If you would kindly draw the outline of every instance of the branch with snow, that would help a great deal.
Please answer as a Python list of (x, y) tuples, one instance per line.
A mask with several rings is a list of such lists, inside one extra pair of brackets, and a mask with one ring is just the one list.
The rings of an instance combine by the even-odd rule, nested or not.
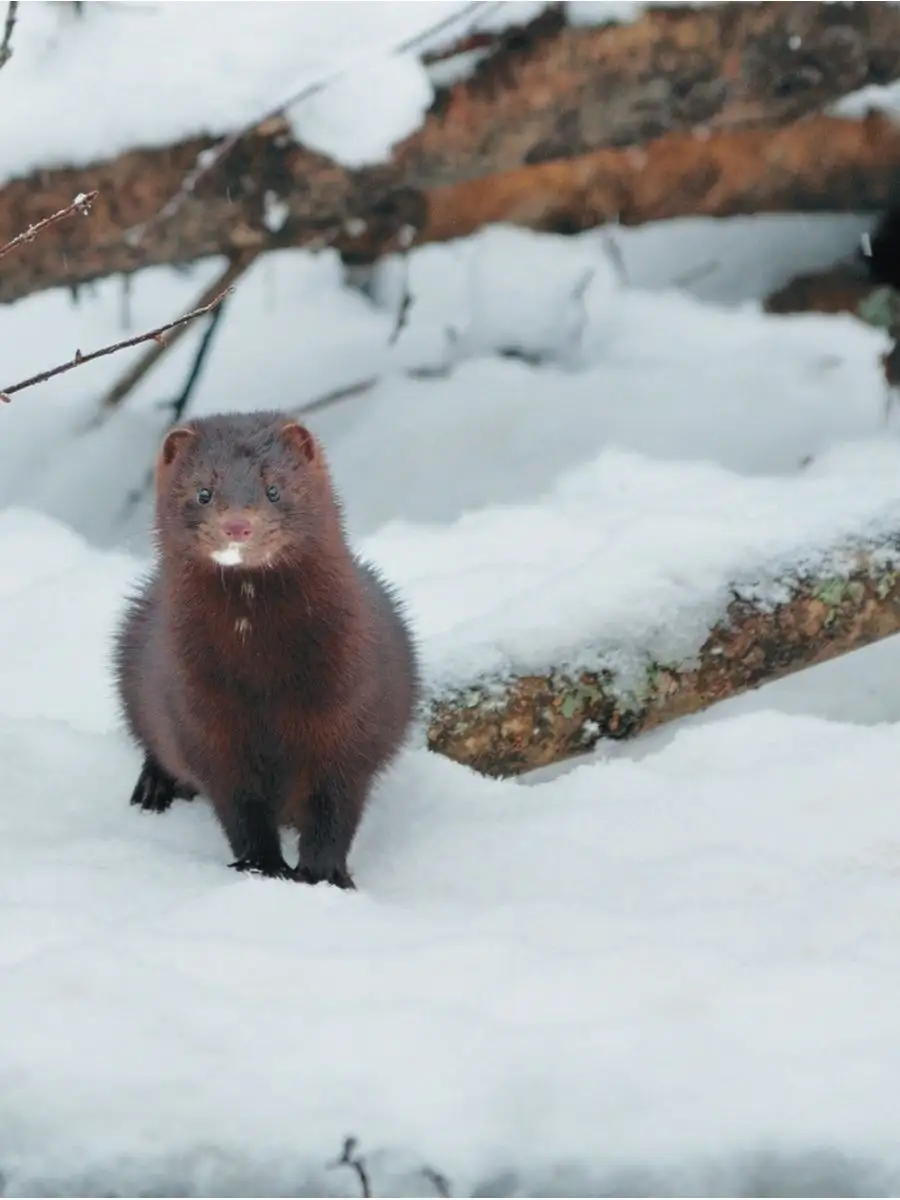
[[(202, 152), (197, 158), (195, 167), (184, 178), (177, 192), (148, 220), (125, 231), (124, 238), (130, 246), (137, 246), (148, 231), (155, 229), (177, 214), (189, 198), (194, 194), (199, 183), (215, 168), (220, 166), (243, 138), (253, 133), (291, 132), (285, 120), (285, 113), (320, 92), (339, 76), (356, 67), (365, 66), (372, 56), (373, 48), (368, 46), (362, 53), (324, 73), (291, 88), (288, 95), (221, 140), (217, 145)], [(434, 38), (442, 32), (476, 15), (479, 10), (495, 8), (495, 4), (474, 0), (461, 10), (430, 24), (421, 32), (390, 44), (386, 49), (393, 54), (405, 53)]]
[[(573, 671), (560, 663), (541, 673), (474, 679), (465, 687), (432, 692), (427, 709), (427, 739), (429, 748), (492, 776), (511, 776), (591, 750), (602, 739), (627, 739), (674, 719), (698, 712), (720, 701), (900, 632), (900, 536), (836, 546), (818, 556), (816, 567), (783, 568), (768, 575), (764, 589), (757, 580), (734, 584), (720, 617), (693, 658), (678, 662), (657, 662), (636, 646), (618, 647), (614, 655), (597, 652), (593, 669)], [(613, 664), (623, 658), (644, 664), (626, 684)]]
[(88, 193), (79, 193), (72, 202), (49, 216), (31, 225), (27, 229), (0, 246), (0, 260), (21, 246), (33, 241), (44, 230), (76, 213), (84, 215), (89, 215), (92, 202), (96, 199), (99, 193), (95, 190)]

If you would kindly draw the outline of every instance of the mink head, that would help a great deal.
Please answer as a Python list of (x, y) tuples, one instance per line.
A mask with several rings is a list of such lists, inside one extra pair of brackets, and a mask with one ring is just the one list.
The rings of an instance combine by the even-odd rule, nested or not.
[(208, 565), (212, 569), (260, 570), (295, 565), (312, 550), (328, 519), (330, 488), (321, 452), (310, 431), (278, 412), (210, 417), (189, 422), (167, 433), (157, 459), (157, 529), (162, 553), (167, 559)]

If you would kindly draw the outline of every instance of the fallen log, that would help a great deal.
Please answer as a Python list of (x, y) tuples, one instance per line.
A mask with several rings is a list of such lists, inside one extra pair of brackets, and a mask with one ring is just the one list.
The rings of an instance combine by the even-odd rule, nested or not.
[(875, 543), (849, 545), (821, 558), (819, 567), (775, 573), (765, 592), (778, 597), (774, 603), (759, 599), (758, 583), (731, 589), (731, 599), (692, 661), (661, 663), (646, 657), (642, 667), (626, 683), (604, 663), (589, 671), (550, 670), (546, 673), (477, 680), (465, 688), (430, 696), (427, 723), (428, 747), (490, 776), (512, 776), (584, 753), (604, 738), (625, 739), (704, 709), (720, 701), (900, 632), (900, 536)]
[[(524, 28), (504, 35), (469, 79), (440, 91), (422, 127), (397, 147), (390, 163), (352, 172), (296, 143), (284, 118), (270, 118), (235, 142), (162, 221), (153, 220), (179, 192), (201, 155), (222, 146), (219, 138), (198, 135), (173, 146), (133, 150), (107, 162), (42, 170), (0, 188), (0, 243), (78, 192), (100, 191), (91, 227), (61, 226), (21, 255), (0, 278), (0, 301), (8, 302), (52, 286), (76, 286), (104, 276), (160, 264), (183, 265), (208, 256), (288, 246), (336, 245), (350, 260), (367, 261), (409, 242), (458, 237), (490, 219), (555, 228), (576, 228), (620, 217), (634, 223), (700, 211), (716, 217), (734, 212), (878, 207), (900, 159), (896, 135), (878, 155), (856, 121), (821, 129), (841, 142), (826, 176), (814, 169), (812, 130), (792, 136), (801, 150), (790, 151), (778, 131), (862, 85), (900, 79), (900, 11), (895, 5), (763, 2), (649, 10), (633, 23), (570, 29), (558, 5)], [(705, 155), (691, 149), (694, 131), (713, 135)], [(741, 161), (751, 147), (760, 161)], [(756, 130), (756, 141), (739, 140)]]

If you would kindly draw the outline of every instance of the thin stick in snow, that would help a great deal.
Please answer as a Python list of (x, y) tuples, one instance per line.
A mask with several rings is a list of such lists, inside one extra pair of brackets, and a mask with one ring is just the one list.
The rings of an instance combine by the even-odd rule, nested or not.
[(18, 0), (8, 0), (6, 16), (2, 40), (0, 44), (0, 70), (9, 61), (13, 52), (11, 42), (13, 33), (17, 18)]
[[(175, 331), (173, 336), (152, 346), (106, 393), (99, 404), (101, 412), (117, 407), (145, 376), (160, 358), (185, 333), (185, 321)], [(259, 252), (254, 249), (245, 252), (235, 257), (223, 273), (200, 297), (192, 315), (199, 315), (216, 307), (226, 295), (233, 291), (233, 283), (249, 268)]]
[(91, 203), (98, 197), (99, 192), (95, 190), (88, 193), (79, 193), (70, 204), (35, 224), (30, 226), (24, 231), (0, 247), (0, 260), (20, 246), (33, 241), (38, 234), (48, 227), (78, 212), (84, 215), (89, 215)]
[(48, 380), (94, 360), (145, 342), (154, 341), (161, 347), (166, 347), (165, 333), (181, 329), (198, 317), (215, 309), (233, 289), (227, 288), (205, 305), (194, 310), (171, 322), (131, 338), (109, 345), (85, 355), (80, 350), (76, 350), (74, 357), (67, 362), (18, 382), (0, 391), (0, 401), (8, 403), (14, 394)]
[[(171, 412), (168, 429), (174, 428), (183, 419), (192, 395), (201, 376), (203, 367), (210, 351), (214, 337), (228, 302), (224, 300), (213, 311), (208, 324), (198, 344), (194, 359), (181, 392), (170, 404)], [(118, 520), (123, 522), (152, 489), (155, 472), (155, 464), (151, 464), (145, 474), (142, 484), (129, 492), (122, 507)]]
[(422, 1176), (430, 1183), (435, 1190), (436, 1195), (443, 1198), (448, 1198), (452, 1195), (449, 1180), (441, 1173), (430, 1167), (422, 1167), (421, 1172)]
[(348, 1137), (344, 1143), (341, 1156), (330, 1165), (332, 1168), (347, 1167), (354, 1171), (360, 1183), (361, 1195), (364, 1199), (372, 1197), (370, 1182), (364, 1161), (356, 1152), (358, 1143), (356, 1137)]

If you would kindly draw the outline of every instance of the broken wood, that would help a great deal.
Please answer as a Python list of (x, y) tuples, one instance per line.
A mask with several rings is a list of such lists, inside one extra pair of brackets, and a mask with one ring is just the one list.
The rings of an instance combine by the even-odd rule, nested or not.
[(900, 169), (900, 125), (884, 114), (872, 112), (859, 121), (815, 114), (784, 127), (722, 130), (699, 137), (694, 133), (675, 132), (638, 148), (601, 150), (581, 158), (562, 160), (429, 192), (429, 222), (420, 240), (442, 240), (471, 233), (486, 223), (503, 221), (539, 229), (575, 232), (615, 220), (626, 226), (687, 216), (721, 217), (782, 212), (813, 213), (879, 211), (895, 200)]
[(899, 537), (847, 546), (824, 558), (819, 568), (778, 574), (768, 592), (779, 595), (778, 603), (765, 604), (756, 586), (732, 589), (732, 598), (692, 661), (663, 664), (647, 658), (637, 677), (625, 684), (610, 667), (577, 672), (564, 670), (475, 681), (465, 688), (430, 697), (426, 737), (430, 748), (490, 776), (512, 776), (584, 753), (603, 738), (624, 739), (704, 709), (720, 701), (900, 632), (900, 541)]
[[(900, 12), (895, 5), (763, 2), (649, 10), (631, 24), (569, 29), (560, 6), (553, 6), (528, 26), (501, 36), (470, 79), (440, 91), (422, 127), (397, 147), (390, 163), (352, 172), (297, 144), (285, 119), (273, 116), (234, 142), (177, 206), (166, 208), (196, 170), (199, 156), (222, 147), (222, 138), (196, 137), (168, 147), (134, 150), (107, 162), (37, 172), (0, 188), (0, 242), (78, 192), (101, 191), (91, 227), (60, 225), (20, 256), (0, 278), (0, 301), (8, 302), (44, 288), (79, 285), (106, 275), (252, 249), (335, 244), (349, 260), (365, 261), (418, 242), (459, 236), (495, 219), (543, 228), (578, 229), (614, 218), (634, 223), (677, 215), (880, 207), (900, 162), (900, 135), (888, 128), (847, 121), (807, 128), (798, 120), (862, 85), (900, 79)], [(879, 149), (871, 139), (883, 129), (892, 134)], [(831, 166), (819, 170), (814, 150), (823, 151)]]

